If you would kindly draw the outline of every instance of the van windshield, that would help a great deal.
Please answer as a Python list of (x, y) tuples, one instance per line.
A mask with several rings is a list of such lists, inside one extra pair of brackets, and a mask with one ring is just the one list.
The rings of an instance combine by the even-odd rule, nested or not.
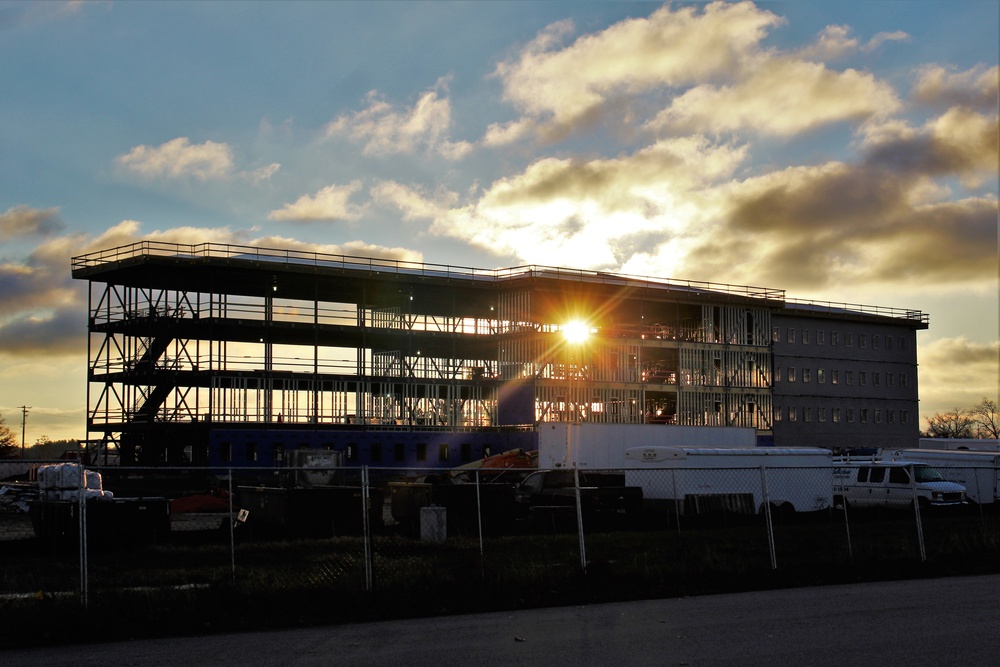
[(914, 466), (914, 474), (916, 482), (930, 482), (945, 481), (944, 478), (938, 470), (932, 467), (926, 466)]

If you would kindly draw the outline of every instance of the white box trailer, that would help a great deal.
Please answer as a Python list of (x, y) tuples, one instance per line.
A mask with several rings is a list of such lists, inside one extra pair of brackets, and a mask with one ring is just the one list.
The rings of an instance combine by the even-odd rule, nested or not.
[(674, 509), (684, 514), (697, 514), (720, 510), (744, 513), (760, 513), (766, 502), (779, 511), (812, 512), (830, 509), (832, 505), (833, 479), (832, 455), (829, 449), (817, 448), (702, 448), (680, 447), (637, 447), (626, 450), (626, 485), (642, 487), (647, 506), (651, 509)]
[(919, 438), (917, 447), (921, 449), (942, 450), (962, 450), (985, 451), (1000, 452), (1000, 440), (994, 439), (954, 438)]
[(964, 486), (967, 500), (979, 504), (991, 504), (1000, 500), (1000, 452), (992, 451), (962, 450), (902, 449), (890, 452), (889, 456), (894, 460), (904, 460), (925, 463), (931, 465), (947, 480)]
[(547, 469), (576, 466), (582, 469), (622, 469), (625, 464), (625, 452), (628, 448), (639, 447), (743, 448), (756, 448), (757, 436), (755, 429), (744, 427), (685, 426), (657, 424), (620, 424), (547, 422), (538, 425), (538, 468)]

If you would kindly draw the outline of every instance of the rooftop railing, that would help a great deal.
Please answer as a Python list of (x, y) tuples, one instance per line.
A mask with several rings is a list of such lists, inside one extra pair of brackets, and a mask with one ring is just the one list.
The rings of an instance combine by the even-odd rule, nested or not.
[(371, 273), (385, 273), (499, 282), (537, 278), (624, 286), (660, 288), (685, 291), (692, 295), (721, 294), (784, 302), (789, 309), (850, 315), (855, 314), (929, 322), (929, 316), (918, 310), (856, 304), (785, 298), (785, 290), (702, 281), (679, 280), (596, 271), (534, 265), (495, 269), (483, 269), (387, 258), (364, 257), (290, 249), (277, 249), (253, 246), (214, 243), (184, 244), (144, 240), (126, 245), (77, 256), (72, 259), (73, 271), (137, 258), (156, 256), (186, 259), (209, 258), (262, 262), (367, 271)]
[(186, 259), (209, 258), (264, 262), (369, 271), (374, 274), (386, 272), (400, 274), (503, 282), (527, 278), (545, 278), (563, 281), (573, 281), (622, 286), (651, 287), (686, 291), (692, 294), (723, 294), (780, 301), (785, 299), (785, 290), (701, 281), (691, 281), (534, 265), (495, 269), (487, 269), (420, 262), (398, 259), (363, 257), (287, 249), (275, 249), (251, 246), (211, 243), (184, 244), (149, 241), (141, 241), (132, 244), (81, 255), (72, 259), (72, 267), (74, 271), (137, 258), (154, 256)]

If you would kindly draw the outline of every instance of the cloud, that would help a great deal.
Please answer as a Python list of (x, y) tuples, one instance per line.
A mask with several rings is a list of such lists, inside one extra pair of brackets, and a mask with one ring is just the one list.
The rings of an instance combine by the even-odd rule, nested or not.
[(7, 241), (17, 238), (32, 236), (48, 236), (63, 230), (64, 225), (59, 216), (58, 208), (42, 209), (37, 209), (25, 206), (15, 206), (0, 215), (0, 241)]
[(86, 355), (86, 331), (87, 321), (85, 309), (74, 307), (68, 307), (40, 315), (23, 315), (0, 325), (0, 347), (5, 355), (41, 354), (48, 356)]
[(867, 43), (860, 48), (865, 52), (870, 52), (877, 49), (887, 42), (894, 41), (910, 41), (910, 36), (902, 31), (893, 31), (891, 32), (882, 32), (878, 33)]
[(921, 176), (934, 177), (954, 175), (964, 178), (971, 188), (977, 186), (981, 178), (998, 173), (998, 135), (997, 116), (982, 115), (963, 107), (954, 107), (926, 123), (923, 128), (915, 129), (899, 122), (883, 127), (872, 127), (862, 144), (870, 151), (868, 163), (891, 169), (902, 176)]
[(783, 24), (783, 19), (748, 2), (736, 3), (713, 2), (701, 8), (663, 6), (648, 17), (625, 20), (598, 33), (583, 36), (564, 48), (559, 48), (575, 28), (569, 20), (552, 24), (522, 49), (516, 58), (500, 63), (494, 73), (504, 84), (504, 98), (530, 119), (505, 127), (498, 125), (490, 128), (485, 141), (494, 145), (523, 136), (530, 123), (543, 135), (556, 136), (593, 122), (601, 107), (617, 107), (614, 101), (634, 95), (708, 80), (731, 79), (755, 57), (768, 29)]
[(860, 46), (857, 38), (851, 36), (851, 27), (844, 25), (832, 25), (824, 28), (818, 35), (815, 43), (797, 52), (798, 57), (808, 59), (828, 60), (842, 57), (857, 50)]
[(354, 193), (361, 189), (362, 185), (361, 180), (355, 180), (346, 185), (331, 185), (321, 189), (314, 196), (304, 195), (294, 202), (269, 213), (267, 219), (279, 221), (295, 221), (304, 222), (327, 221), (346, 221), (357, 220), (363, 213), (363, 207), (351, 204), (349, 200)]
[(676, 98), (647, 125), (652, 129), (661, 132), (731, 132), (739, 130), (752, 130), (760, 134), (795, 135), (831, 123), (845, 121), (861, 121), (874, 116), (884, 116), (897, 110), (900, 104), (893, 90), (870, 74), (849, 69), (840, 73), (830, 70), (821, 64), (786, 58), (772, 58), (763, 62), (736, 85), (728, 86), (703, 85), (695, 87)]
[(233, 160), (230, 147), (226, 144), (207, 141), (201, 144), (191, 144), (187, 137), (179, 137), (156, 147), (142, 145), (134, 147), (127, 153), (116, 157), (116, 162), (128, 170), (145, 178), (151, 179), (161, 177), (175, 179), (190, 177), (202, 181), (228, 178), (233, 168)]
[(430, 196), (418, 188), (408, 186), (392, 181), (381, 181), (371, 188), (371, 194), (373, 201), (382, 205), (394, 207), (402, 213), (403, 219), (408, 221), (421, 219), (432, 220), (447, 214), (449, 208), (458, 202), (458, 194), (441, 190), (434, 196)]
[[(423, 149), (451, 160), (461, 159), (471, 151), (472, 145), (467, 142), (452, 142), (447, 138), (451, 123), (451, 102), (445, 97), (439, 97), (439, 90), (430, 90), (423, 93), (413, 107), (400, 110), (381, 99), (376, 91), (369, 92), (367, 98), (368, 106), (363, 110), (340, 116), (326, 126), (325, 134), (328, 138), (343, 135), (352, 141), (364, 144), (363, 151), (365, 155), (411, 154)], [(445, 89), (444, 80), (438, 82), (438, 88)]]
[(960, 72), (941, 65), (933, 64), (922, 67), (918, 72), (918, 80), (911, 92), (913, 98), (924, 104), (950, 106), (964, 106), (981, 109), (995, 109), (1000, 91), (1000, 66), (989, 67), (982, 65)]
[(719, 188), (715, 195), (725, 212), (711, 234), (703, 234), (681, 264), (689, 276), (725, 276), (724, 280), (810, 289), (857, 286), (905, 286), (917, 281), (944, 289), (960, 286), (981, 286), (995, 280), (997, 203), (994, 195), (943, 201), (924, 201), (925, 179), (920, 173), (903, 173), (872, 163), (856, 165), (830, 163), (822, 166), (793, 168)]
[(241, 172), (241, 175), (257, 185), (264, 181), (269, 179), (280, 170), (281, 166), (279, 163), (272, 163), (270, 164), (251, 171)]
[(497, 147), (535, 135), (545, 141), (557, 141), (574, 132), (604, 124), (620, 133), (638, 127), (657, 136), (689, 132), (714, 133), (750, 130), (766, 135), (789, 136), (836, 122), (856, 122), (893, 113), (901, 107), (894, 89), (869, 73), (852, 69), (834, 71), (815, 59), (828, 59), (875, 48), (886, 40), (905, 39), (904, 33), (881, 33), (862, 46), (850, 33), (850, 26), (827, 26), (812, 46), (785, 54), (761, 45), (770, 30), (783, 24), (785, 20), (748, 2), (736, 3), (713, 2), (700, 8), (665, 6), (645, 18), (629, 19), (564, 45), (575, 29), (569, 20), (550, 25), (513, 58), (499, 64), (494, 73), (504, 84), (504, 98), (522, 114), (521, 118), (490, 124), (482, 139), (483, 145)]
[(968, 408), (977, 404), (985, 397), (998, 400), (998, 388), (997, 379), (1000, 375), (1000, 341), (976, 342), (964, 337), (939, 339), (918, 348), (919, 369), (919, 386), (921, 398), (921, 416), (925, 419), (935, 414), (957, 408)]
[(713, 145), (703, 137), (664, 140), (640, 151), (610, 159), (582, 160), (547, 158), (535, 161), (520, 174), (496, 181), (469, 205), (439, 213), (444, 202), (398, 196), (413, 209), (435, 217), (430, 231), (462, 239), (497, 254), (518, 256), (529, 262), (551, 264), (554, 257), (572, 257), (574, 266), (600, 268), (615, 266), (623, 248), (630, 245), (623, 238), (646, 238), (657, 234), (664, 242), (686, 226), (686, 219), (697, 214), (693, 210), (700, 189), (705, 185), (730, 176), (745, 157), (744, 147), (729, 144)]

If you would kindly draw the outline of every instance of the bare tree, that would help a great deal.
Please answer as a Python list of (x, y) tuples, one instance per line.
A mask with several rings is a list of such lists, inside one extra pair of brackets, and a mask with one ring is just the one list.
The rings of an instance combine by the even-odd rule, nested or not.
[(997, 402), (984, 397), (982, 401), (970, 410), (975, 437), (982, 438), (996, 439), (1000, 438), (1000, 415), (998, 415), (998, 409)]
[(18, 441), (16, 435), (6, 424), (2, 414), (0, 414), (0, 459), (14, 458), (18, 456)]
[(954, 410), (936, 414), (928, 418), (928, 427), (924, 435), (933, 438), (973, 438), (973, 418), (970, 410), (955, 408)]

